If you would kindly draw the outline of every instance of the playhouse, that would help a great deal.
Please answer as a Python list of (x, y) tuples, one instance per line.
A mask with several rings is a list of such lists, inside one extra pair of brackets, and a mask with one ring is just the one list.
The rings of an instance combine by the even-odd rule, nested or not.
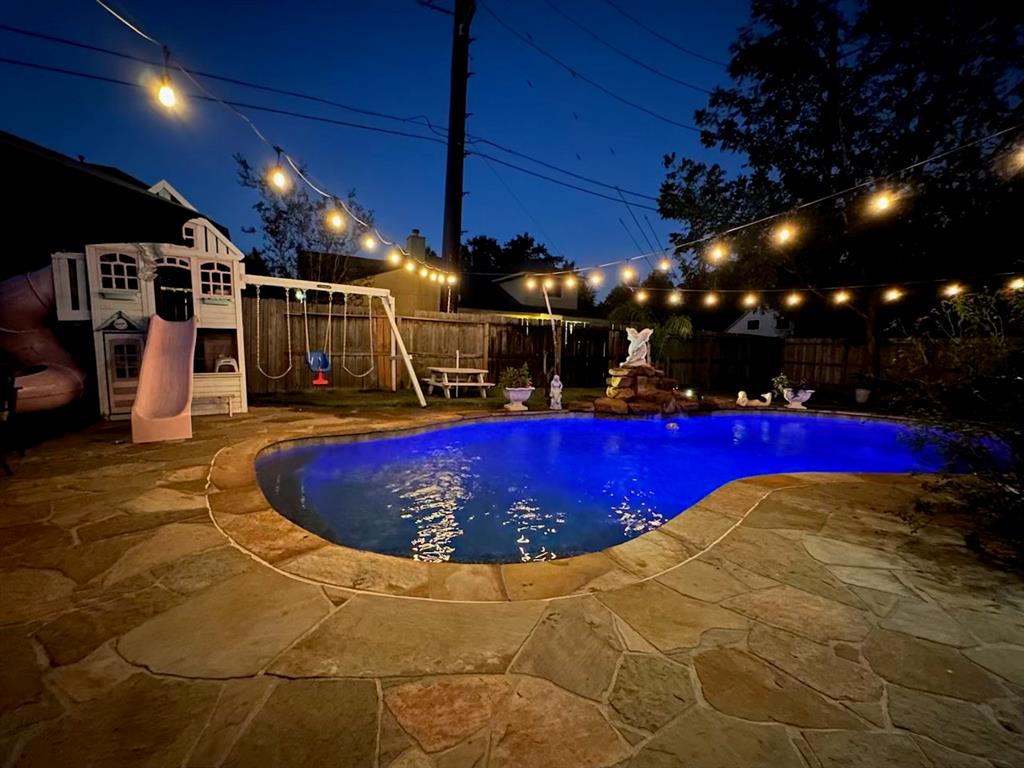
[[(150, 317), (155, 316), (171, 323), (194, 320), (194, 348), (190, 359), (183, 362), (191, 367), (191, 414), (243, 413), (247, 406), (240, 293), (244, 282), (243, 254), (208, 219), (196, 218), (183, 225), (183, 244), (125, 243), (86, 245), (83, 253), (56, 253), (51, 260), (58, 321), (91, 321), (100, 412), (105, 418), (130, 418), (138, 391)], [(164, 367), (183, 361), (164, 360)]]

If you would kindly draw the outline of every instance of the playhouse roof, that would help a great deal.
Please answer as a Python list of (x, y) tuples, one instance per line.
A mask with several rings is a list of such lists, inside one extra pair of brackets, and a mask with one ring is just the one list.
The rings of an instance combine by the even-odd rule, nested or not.
[[(51, 254), (60, 251), (80, 251), (85, 244), (117, 242), (150, 242), (184, 244), (182, 226), (198, 216), (195, 210), (149, 191), (149, 185), (116, 168), (75, 159), (0, 130), (0, 165), (18, 183), (16, 192), (6, 197), (4, 212), (11, 225), (6, 231), (4, 256), (0, 260), (0, 278), (45, 266)], [(225, 227), (211, 221), (228, 238), (229, 234)]]

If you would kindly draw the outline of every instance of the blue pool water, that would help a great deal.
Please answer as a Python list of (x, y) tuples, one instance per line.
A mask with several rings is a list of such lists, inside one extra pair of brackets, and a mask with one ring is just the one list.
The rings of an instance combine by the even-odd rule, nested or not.
[(297, 444), (261, 454), (256, 465), (260, 486), (274, 508), (299, 525), (327, 539), (350, 547), (429, 561), (512, 562), (549, 559), (605, 549), (656, 528), (726, 482), (749, 475), (802, 471), (896, 472), (939, 469), (943, 463), (937, 453), (916, 453), (899, 437), (905, 428), (893, 423), (785, 413), (726, 413), (669, 420), (578, 417), (531, 417), (518, 420), (479, 421), (412, 434), (368, 440)]

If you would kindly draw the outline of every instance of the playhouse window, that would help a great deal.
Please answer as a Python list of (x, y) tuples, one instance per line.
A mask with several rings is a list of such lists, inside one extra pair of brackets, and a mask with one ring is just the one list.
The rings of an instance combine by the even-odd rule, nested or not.
[(113, 363), (115, 378), (121, 380), (137, 379), (139, 372), (139, 347), (137, 343), (132, 342), (128, 343), (117, 343), (113, 345)]
[(230, 266), (217, 262), (207, 262), (200, 265), (200, 282), (202, 295), (221, 296), (230, 296), (232, 292), (232, 279)]
[(130, 255), (114, 253), (106, 253), (99, 256), (99, 265), (101, 288), (113, 290), (128, 290), (137, 291), (139, 287), (138, 278), (138, 268), (136, 258)]
[(158, 257), (155, 261), (158, 266), (163, 266), (178, 267), (184, 269), (190, 269), (189, 261), (187, 259), (169, 256), (165, 256), (163, 257)]
[(195, 247), (195, 231), (194, 227), (190, 226), (186, 226), (183, 230), (183, 238), (186, 244), (192, 247)]

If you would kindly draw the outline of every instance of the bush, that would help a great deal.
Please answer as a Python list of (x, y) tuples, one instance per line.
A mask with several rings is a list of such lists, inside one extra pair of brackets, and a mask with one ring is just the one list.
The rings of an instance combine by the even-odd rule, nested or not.
[(520, 368), (508, 367), (503, 370), (500, 375), (499, 380), (500, 385), (504, 388), (522, 388), (531, 386), (530, 374), (528, 365), (525, 362)]

